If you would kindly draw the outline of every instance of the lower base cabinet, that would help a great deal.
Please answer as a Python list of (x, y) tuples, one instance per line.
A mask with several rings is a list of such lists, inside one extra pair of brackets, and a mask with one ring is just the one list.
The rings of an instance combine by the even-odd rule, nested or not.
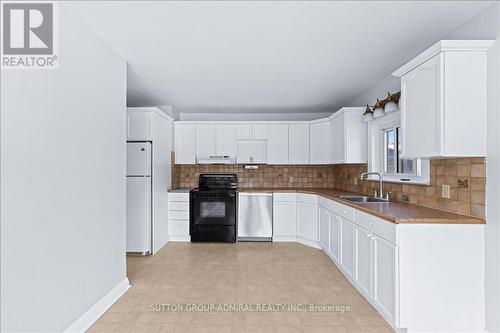
[(341, 238), (341, 244), (340, 265), (341, 267), (350, 279), (354, 279), (355, 252), (355, 232), (353, 223), (345, 219), (339, 217), (340, 222)]
[(190, 241), (189, 230), (189, 192), (168, 192), (168, 235), (169, 241)]
[(274, 195), (273, 202), (273, 238), (276, 240), (285, 240), (290, 241), (295, 240), (296, 234), (296, 209), (295, 194), (289, 193), (285, 193), (278, 196)]
[(387, 241), (382, 238), (372, 234), (371, 234), (373, 254), (373, 272), (372, 276), (373, 290), (372, 299), (383, 316), (390, 322), (395, 322), (396, 316), (396, 288), (398, 261), (397, 252), (397, 246)]
[(274, 207), (274, 237), (289, 241), (294, 241), (320, 248), (328, 255), (351, 283), (373, 306), (396, 331), (410, 332), (481, 332), (484, 325), (484, 225), (438, 224), (395, 224), (332, 200), (312, 195), (300, 194), (290, 194), (290, 199), (283, 194), (275, 194)]
[(340, 248), (341, 238), (340, 229), (341, 227), (339, 218), (335, 213), (330, 212), (330, 225), (329, 230), (330, 238), (329, 254), (335, 263), (339, 264)]
[(319, 244), (322, 249), (326, 252), (329, 253), (330, 249), (330, 222), (331, 214), (329, 210), (323, 207), (319, 207), (319, 221), (318, 219), (319, 227)]
[(354, 227), (355, 237), (355, 263), (354, 280), (358, 288), (365, 297), (370, 298), (372, 297), (373, 274), (373, 270), (372, 270), (374, 258), (373, 253), (373, 235), (368, 231), (360, 227), (356, 226)]
[(315, 195), (298, 194), (297, 197), (297, 237), (303, 241), (308, 244), (317, 246), (318, 240), (318, 209), (317, 196)]

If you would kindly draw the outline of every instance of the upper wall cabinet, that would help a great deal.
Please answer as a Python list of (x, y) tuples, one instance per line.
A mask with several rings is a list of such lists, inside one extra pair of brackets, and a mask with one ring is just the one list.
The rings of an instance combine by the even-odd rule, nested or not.
[(363, 116), (362, 116), (364, 108), (356, 107), (347, 107), (341, 109), (335, 113), (330, 123), (331, 129), (331, 163), (334, 164), (361, 163), (367, 163), (367, 125), (363, 121)]
[(473, 157), (486, 155), (487, 71), (487, 51), (494, 41), (482, 40), (443, 40), (434, 45), (393, 73), (394, 76), (401, 77), (401, 95), (400, 104), (403, 141), (402, 152), (405, 157), (410, 158), (441, 157)]
[(152, 113), (148, 112), (141, 112), (135, 111), (131, 107), (127, 112), (127, 141), (144, 141), (151, 140), (152, 134)]
[(236, 161), (240, 164), (244, 163), (257, 164), (263, 164), (267, 163), (267, 146), (265, 140), (238, 140), (237, 147), (237, 157)]
[(330, 123), (329, 119), (317, 122), (312, 122), (310, 125), (310, 164), (331, 164), (330, 142), (331, 143), (330, 135), (331, 135)]
[(215, 155), (216, 149), (215, 144), (216, 146), (216, 132), (215, 125), (207, 124), (201, 125), (196, 125), (196, 132), (195, 136), (196, 148), (196, 156), (211, 156)]
[(236, 144), (235, 133), (236, 129), (235, 125), (216, 125), (216, 155), (223, 156), (225, 155), (230, 156), (236, 156)]
[(267, 151), (267, 164), (289, 164), (289, 126), (282, 124), (276, 124), (274, 125), (269, 125), (268, 128)]
[(309, 124), (295, 124), (293, 125), (289, 125), (289, 164), (309, 164)]
[(267, 139), (267, 125), (263, 124), (253, 125), (249, 124), (245, 124), (243, 125), (238, 125), (236, 126), (237, 138), (238, 140), (243, 139), (243, 140), (256, 139)]
[(196, 139), (196, 125), (186, 124), (175, 124), (175, 164), (195, 164), (196, 156)]

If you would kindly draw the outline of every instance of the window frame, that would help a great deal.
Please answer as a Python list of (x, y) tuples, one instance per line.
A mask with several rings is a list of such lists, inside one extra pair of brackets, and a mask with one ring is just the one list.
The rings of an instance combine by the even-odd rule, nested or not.
[[(401, 133), (402, 138), (402, 134), (401, 123), (395, 122), (392, 126), (382, 129), (383, 141), (382, 156), (383, 164), (383, 168), (382, 168), (384, 176), (396, 176), (405, 178), (417, 176), (419, 174), (418, 167), (418, 159), (411, 159), (413, 163), (414, 172), (410, 173), (399, 172), (400, 166), (401, 168), (400, 162), (403, 160), (411, 160), (409, 159), (400, 158), (400, 151), (399, 147), (400, 141), (397, 134)], [(388, 133), (388, 132), (392, 130), (394, 134), (394, 156), (393, 160), (397, 172), (388, 172)]]
[[(405, 184), (421, 184), (430, 185), (430, 163), (429, 159), (417, 159), (414, 163), (415, 173), (386, 173), (386, 155), (385, 132), (392, 128), (396, 129), (396, 127), (401, 126), (401, 117), (400, 110), (392, 113), (387, 114), (383, 117), (375, 119), (368, 123), (368, 138), (369, 142), (368, 149), (368, 172), (379, 172), (383, 175), (384, 181), (389, 182)], [(370, 176), (368, 180), (379, 180), (374, 176)], [(404, 141), (404, 132), (401, 132), (401, 137)], [(395, 144), (397, 144), (396, 133), (395, 131)], [(399, 163), (399, 156), (397, 156), (396, 163)], [(397, 154), (397, 148), (395, 152)]]

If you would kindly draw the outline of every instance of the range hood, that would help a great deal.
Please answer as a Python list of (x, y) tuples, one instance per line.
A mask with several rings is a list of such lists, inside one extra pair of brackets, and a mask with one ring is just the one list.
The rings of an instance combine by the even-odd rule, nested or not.
[(209, 156), (197, 156), (196, 159), (196, 163), (199, 164), (235, 164), (236, 162), (236, 158), (235, 156), (223, 155), (213, 155)]

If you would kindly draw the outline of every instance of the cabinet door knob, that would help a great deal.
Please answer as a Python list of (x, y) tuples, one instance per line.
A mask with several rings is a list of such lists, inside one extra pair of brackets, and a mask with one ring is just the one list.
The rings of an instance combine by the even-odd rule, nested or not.
[(371, 222), (370, 221), (369, 226), (373, 226), (373, 223)]

